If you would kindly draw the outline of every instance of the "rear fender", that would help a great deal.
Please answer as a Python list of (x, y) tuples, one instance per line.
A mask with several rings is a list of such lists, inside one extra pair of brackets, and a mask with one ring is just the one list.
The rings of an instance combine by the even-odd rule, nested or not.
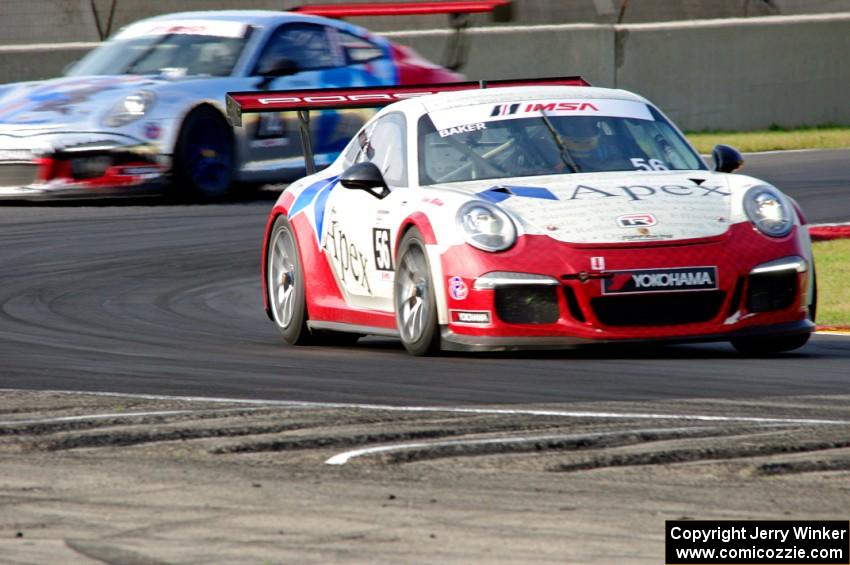
[[(274, 321), (269, 300), (269, 294), (267, 272), (268, 256), (271, 232), (276, 221), (282, 215), (288, 215), (289, 209), (294, 201), (294, 197), (292, 193), (284, 192), (278, 200), (270, 214), (265, 228), (261, 259), (261, 283), (263, 291), (263, 299), (265, 311), (270, 320)], [(296, 239), (296, 245), (298, 241), (296, 233)]]

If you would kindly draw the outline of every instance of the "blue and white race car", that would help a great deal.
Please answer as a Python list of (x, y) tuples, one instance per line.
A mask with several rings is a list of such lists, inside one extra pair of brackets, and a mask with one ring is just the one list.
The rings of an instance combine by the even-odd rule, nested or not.
[[(269, 113), (249, 118), (244, 127), (234, 133), (225, 120), (224, 94), (229, 91), (264, 89), (287, 90), (457, 81), (459, 75), (423, 59), (414, 52), (345, 22), (295, 13), (264, 11), (209, 11), (159, 16), (129, 25), (85, 57), (60, 78), (0, 86), (0, 198), (27, 199), (67, 196), (77, 198), (170, 191), (191, 197), (220, 197), (234, 185), (285, 181), (298, 177), (304, 167), (298, 137), (297, 120), (290, 114)], [(329, 163), (371, 114), (368, 109), (317, 114), (310, 125), (318, 163)]]

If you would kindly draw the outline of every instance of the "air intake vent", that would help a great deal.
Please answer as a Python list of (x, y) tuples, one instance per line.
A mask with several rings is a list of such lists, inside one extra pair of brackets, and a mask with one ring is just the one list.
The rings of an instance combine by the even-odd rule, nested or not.
[(680, 293), (597, 297), (591, 300), (591, 307), (601, 323), (610, 326), (660, 326), (707, 322), (717, 316), (725, 297), (725, 291), (705, 291)]

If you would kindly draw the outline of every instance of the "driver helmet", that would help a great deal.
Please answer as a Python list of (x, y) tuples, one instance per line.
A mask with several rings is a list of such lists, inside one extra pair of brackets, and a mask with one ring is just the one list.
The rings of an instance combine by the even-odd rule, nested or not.
[(567, 121), (563, 138), (564, 144), (571, 153), (581, 155), (587, 155), (597, 150), (600, 140), (600, 133), (595, 120), (583, 118), (574, 118)]

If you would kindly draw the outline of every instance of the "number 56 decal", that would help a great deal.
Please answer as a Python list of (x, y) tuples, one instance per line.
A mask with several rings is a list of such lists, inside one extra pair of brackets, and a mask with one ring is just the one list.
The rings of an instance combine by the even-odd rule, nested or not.
[(373, 228), (373, 239), (376, 269), (383, 271), (393, 271), (390, 241), (390, 229)]
[(632, 165), (636, 170), (655, 171), (660, 171), (669, 170), (667, 166), (662, 161), (655, 159), (646, 160), (641, 158), (632, 158), (630, 160)]

